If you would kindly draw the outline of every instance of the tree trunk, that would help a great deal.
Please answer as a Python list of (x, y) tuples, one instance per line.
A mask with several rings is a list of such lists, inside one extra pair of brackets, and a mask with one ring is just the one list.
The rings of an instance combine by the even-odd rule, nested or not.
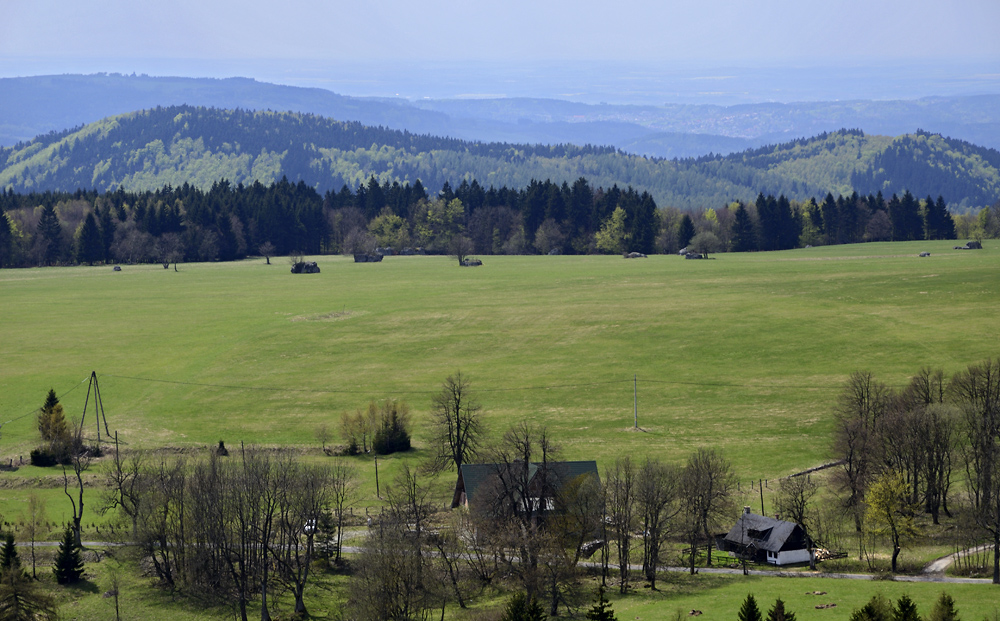
[(308, 615), (304, 603), (304, 585), (295, 587), (295, 600), (294, 613), (304, 618)]
[(1000, 529), (994, 530), (994, 562), (992, 584), (1000, 584)]

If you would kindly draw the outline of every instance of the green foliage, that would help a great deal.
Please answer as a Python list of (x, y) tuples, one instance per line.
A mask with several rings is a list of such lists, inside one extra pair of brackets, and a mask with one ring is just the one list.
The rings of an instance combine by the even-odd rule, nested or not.
[(895, 608), (894, 606), (892, 621), (922, 621), (918, 613), (916, 604), (912, 600), (907, 594), (903, 594), (897, 601)]
[(104, 259), (104, 248), (102, 236), (95, 218), (93, 212), (89, 212), (78, 228), (75, 236), (76, 260), (81, 263), (86, 263), (91, 266), (93, 263)]
[(894, 470), (883, 473), (869, 488), (865, 496), (865, 526), (875, 533), (888, 536), (893, 545), (892, 572), (896, 572), (896, 561), (901, 546), (904, 540), (914, 537), (917, 533), (914, 516), (920, 508), (911, 502), (909, 487), (902, 473)]
[(80, 548), (76, 543), (75, 535), (71, 526), (67, 525), (63, 538), (60, 542), (53, 566), (53, 572), (59, 584), (70, 584), (79, 581), (83, 575), (84, 567)]
[(586, 614), (586, 618), (592, 621), (617, 621), (612, 607), (605, 594), (604, 586), (600, 585), (598, 589), (597, 599), (591, 608)]
[(682, 248), (687, 247), (695, 234), (694, 224), (689, 214), (685, 213), (678, 222), (678, 229), (677, 233), (678, 241), (678, 245)]
[(741, 607), (738, 613), (738, 621), (763, 621), (761, 612), (757, 604), (756, 600), (752, 594), (748, 594)]
[(399, 452), (404, 452), (410, 450), (411, 446), (409, 406), (405, 402), (387, 398), (378, 408), (379, 425), (375, 432), (374, 439), (372, 443), (374, 452), (383, 455)]
[(595, 235), (595, 239), (597, 248), (605, 252), (615, 254), (621, 254), (625, 249), (630, 236), (626, 231), (625, 225), (626, 215), (624, 210), (620, 206), (615, 208), (611, 215), (605, 220), (600, 229)]
[(891, 603), (885, 596), (880, 593), (876, 593), (863, 607), (852, 612), (850, 617), (850, 621), (893, 621), (894, 609)]
[(795, 621), (795, 614), (785, 610), (785, 604), (782, 599), (778, 598), (768, 612), (766, 619), (768, 621)]
[(19, 569), (4, 569), (0, 574), (0, 619), (7, 621), (55, 621), (58, 617), (55, 600), (45, 592), (42, 586)]
[(529, 602), (525, 593), (517, 593), (509, 599), (499, 620), (502, 621), (543, 621), (547, 618), (536, 598)]
[(21, 562), (18, 553), (13, 533), (8, 532), (5, 536), (4, 544), (0, 552), (0, 571), (20, 570), (21, 566)]
[(387, 208), (380, 215), (371, 221), (368, 226), (369, 231), (374, 235), (378, 246), (383, 247), (393, 247), (397, 250), (409, 245), (408, 223), (402, 218)]
[(942, 592), (932, 609), (927, 621), (961, 621), (956, 608), (954, 600), (949, 594)]
[[(109, 190), (119, 187), (154, 190), (168, 184), (178, 188), (186, 183), (206, 190), (223, 177), (234, 184), (273, 183), (283, 175), (320, 191), (337, 190), (345, 184), (353, 188), (370, 180), (404, 183), (419, 179), (431, 189), (468, 179), (488, 180), (492, 186), (526, 187), (534, 178), (571, 183), (583, 175), (605, 190), (617, 184), (649, 193), (656, 202), (687, 209), (726, 204), (733, 199), (751, 201), (762, 189), (800, 201), (830, 192), (838, 194), (912, 191), (918, 195), (943, 194), (964, 209), (992, 204), (1000, 194), (1000, 158), (996, 152), (957, 140), (924, 133), (900, 137), (868, 136), (857, 130), (845, 130), (729, 155), (676, 160), (659, 160), (621, 153), (612, 148), (470, 142), (413, 134), (293, 113), (251, 112), (176, 106), (131, 113), (58, 134), (40, 137), (17, 148), (0, 150), (0, 186), (22, 191), (87, 187)], [(525, 225), (531, 236), (548, 213)], [(369, 221), (383, 209), (384, 203), (365, 213)]]

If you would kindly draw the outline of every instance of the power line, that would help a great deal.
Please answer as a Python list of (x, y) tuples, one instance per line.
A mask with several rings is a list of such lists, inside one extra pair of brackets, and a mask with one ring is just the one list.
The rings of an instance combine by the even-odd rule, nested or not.
[[(606, 381), (513, 387), (477, 388), (476, 393), (520, 392), (525, 391), (583, 388), (618, 384), (639, 383), (670, 385), (753, 389), (768, 388), (815, 389), (817, 385), (773, 384), (697, 381), (668, 380), (626, 378)], [(223, 384), (116, 375), (100, 373), (101, 377), (143, 382), (159, 383), (220, 389), (277, 392), (293, 392), (317, 394), (370, 394), (376, 389), (326, 388), (299, 388), (253, 385)], [(414, 389), (392, 390), (400, 394), (437, 394), (439, 390)]]
[[(238, 385), (209, 383), (115, 375), (101, 373), (100, 377), (105, 377), (133, 381), (148, 382), (236, 390), (250, 390), (276, 392), (296, 392), (322, 394), (370, 394), (372, 389), (338, 389), (334, 388), (318, 389)], [(489, 388), (476, 389), (476, 393), (505, 392), (512, 392), (534, 390), (544, 390), (589, 387), (629, 382), (632, 380), (609, 380), (611, 381), (537, 386)], [(404, 390), (392, 391), (401, 394), (438, 394), (439, 390)]]
[[(27, 413), (16, 417), (2, 423), (0, 423), (0, 428), (12, 422), (14, 422), (35, 414), (41, 411), (42, 407), (39, 407)], [(74, 391), (91, 378), (89, 376), (57, 397), (58, 400), (61, 400), (67, 395)]]

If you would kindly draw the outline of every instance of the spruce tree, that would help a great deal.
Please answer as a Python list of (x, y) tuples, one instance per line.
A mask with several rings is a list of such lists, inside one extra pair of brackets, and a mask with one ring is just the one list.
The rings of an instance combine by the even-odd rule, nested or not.
[(681, 248), (687, 247), (695, 234), (695, 229), (691, 216), (685, 213), (680, 220), (678, 224), (678, 243)]
[(76, 258), (77, 262), (91, 265), (95, 262), (104, 259), (104, 254), (103, 239), (96, 220), (93, 213), (89, 212), (77, 231), (76, 240)]
[(21, 564), (18, 554), (13, 534), (8, 532), (5, 537), (5, 541), (0, 552), (0, 571), (20, 570)]
[(1, 571), (0, 576), (0, 619), (10, 620), (53, 621), (58, 618), (57, 609), (55, 602), (36, 581), (31, 579), (23, 571)]
[(734, 218), (731, 228), (731, 250), (735, 252), (748, 252), (756, 249), (756, 241), (754, 233), (753, 224), (749, 213), (743, 203), (739, 203), (734, 213)]
[(598, 597), (591, 609), (587, 613), (586, 618), (592, 621), (617, 621), (610, 602), (606, 599), (604, 586), (600, 585), (598, 589)]
[(903, 594), (899, 599), (893, 611), (893, 621), (922, 621), (917, 611), (917, 607), (907, 594)]
[(755, 599), (752, 594), (748, 594), (738, 614), (738, 621), (763, 621), (762, 616)]
[(928, 621), (959, 621), (960, 618), (954, 604), (953, 597), (943, 592), (935, 604), (928, 618)]
[(58, 260), (62, 252), (62, 233), (61, 226), (53, 206), (50, 205), (43, 208), (37, 227), (37, 234), (42, 243), (45, 244), (43, 255), (43, 260), (46, 265), (50, 265)]
[(68, 584), (78, 582), (83, 574), (84, 565), (79, 547), (76, 542), (74, 531), (68, 524), (63, 538), (59, 545), (53, 568), (58, 584)]
[(501, 621), (543, 621), (547, 618), (538, 602), (534, 599), (529, 602), (524, 593), (516, 593), (508, 602), (501, 617)]
[(13, 231), (9, 219), (0, 206), (0, 268), (12, 266)]
[(784, 602), (779, 597), (773, 606), (769, 611), (767, 617), (767, 621), (795, 621), (795, 614), (786, 611)]

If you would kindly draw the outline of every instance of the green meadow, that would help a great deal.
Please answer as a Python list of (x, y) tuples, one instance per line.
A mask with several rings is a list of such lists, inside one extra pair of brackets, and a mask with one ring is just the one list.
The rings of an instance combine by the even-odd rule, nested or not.
[[(241, 443), (291, 446), (319, 461), (318, 428), (326, 425), (338, 445), (341, 413), (365, 407), (371, 399), (398, 398), (411, 404), (415, 451), (379, 460), (383, 486), (403, 463), (416, 464), (429, 453), (429, 402), (445, 377), (459, 369), (471, 379), (492, 437), (523, 420), (546, 427), (567, 459), (596, 459), (602, 468), (624, 455), (682, 462), (697, 446), (717, 446), (733, 463), (743, 486), (829, 462), (833, 404), (850, 372), (869, 369), (889, 385), (902, 386), (924, 365), (955, 372), (1000, 352), (1000, 247), (988, 241), (984, 251), (954, 251), (954, 242), (912, 242), (814, 248), (772, 253), (720, 254), (704, 262), (663, 255), (634, 260), (605, 256), (486, 257), (482, 268), (461, 268), (447, 257), (388, 257), (379, 264), (358, 264), (342, 256), (317, 256), (321, 274), (292, 276), (285, 260), (180, 265), (177, 272), (153, 265), (0, 270), (0, 463), (26, 456), (39, 441), (33, 414), (53, 387), (71, 418), (82, 416), (91, 370), (98, 376), (108, 426), (128, 446), (175, 452), (194, 451), (223, 440), (231, 450)], [(893, 598), (905, 590), (927, 611), (943, 585), (907, 585), (824, 580), (704, 576), (666, 579), (664, 591), (613, 599), (623, 618), (668, 619), (679, 609), (704, 609), (706, 619), (731, 618), (748, 590), (766, 607), (780, 594), (801, 619), (843, 618), (880, 588)], [(0, 515), (13, 523), (34, 490), (46, 501), (55, 534), (71, 512), (61, 488), (61, 471), (25, 466), (0, 474)], [(176, 618), (216, 618), (215, 614), (148, 589), (136, 577), (130, 605)], [(993, 610), (978, 585), (947, 585), (947, 590), (979, 618)], [(97, 515), (99, 467), (89, 475), (85, 539), (96, 537), (107, 518)], [(67, 596), (64, 613), (88, 619), (108, 609), (98, 595)], [(358, 510), (377, 505), (371, 457), (352, 457), (366, 475)], [(838, 609), (814, 610), (812, 590), (838, 591)], [(433, 483), (443, 504), (454, 481), (448, 474)], [(341, 599), (322, 592), (316, 606), (335, 612)], [(92, 438), (97, 432), (93, 400), (87, 408), (85, 433)], [(107, 567), (89, 569), (99, 584)]]
[[(721, 254), (708, 261), (688, 261), (672, 255), (627, 261), (615, 256), (488, 257), (481, 268), (461, 268), (447, 257), (389, 257), (377, 264), (356, 264), (346, 257), (316, 257), (323, 273), (293, 276), (284, 260), (180, 265), (179, 273), (156, 265), (52, 268), (0, 271), (0, 423), (0, 458), (27, 454), (38, 439), (31, 414), (53, 387), (70, 415), (82, 415), (91, 370), (98, 374), (108, 424), (129, 446), (185, 448), (219, 442), (316, 447), (315, 430), (325, 424), (336, 433), (341, 413), (363, 407), (372, 399), (406, 399), (414, 414), (416, 455), (427, 449), (427, 416), (431, 397), (445, 377), (459, 369), (472, 379), (494, 435), (522, 419), (546, 426), (570, 459), (596, 459), (603, 465), (624, 454), (681, 460), (698, 445), (722, 447), (744, 480), (782, 476), (826, 461), (832, 405), (849, 373), (866, 368), (891, 385), (902, 385), (924, 364), (951, 373), (1000, 352), (1000, 259), (991, 245), (978, 252), (951, 251), (952, 242), (913, 242), (815, 248), (773, 253)], [(87, 412), (87, 434), (97, 435), (92, 403)], [(634, 431), (634, 395), (641, 432)]]

